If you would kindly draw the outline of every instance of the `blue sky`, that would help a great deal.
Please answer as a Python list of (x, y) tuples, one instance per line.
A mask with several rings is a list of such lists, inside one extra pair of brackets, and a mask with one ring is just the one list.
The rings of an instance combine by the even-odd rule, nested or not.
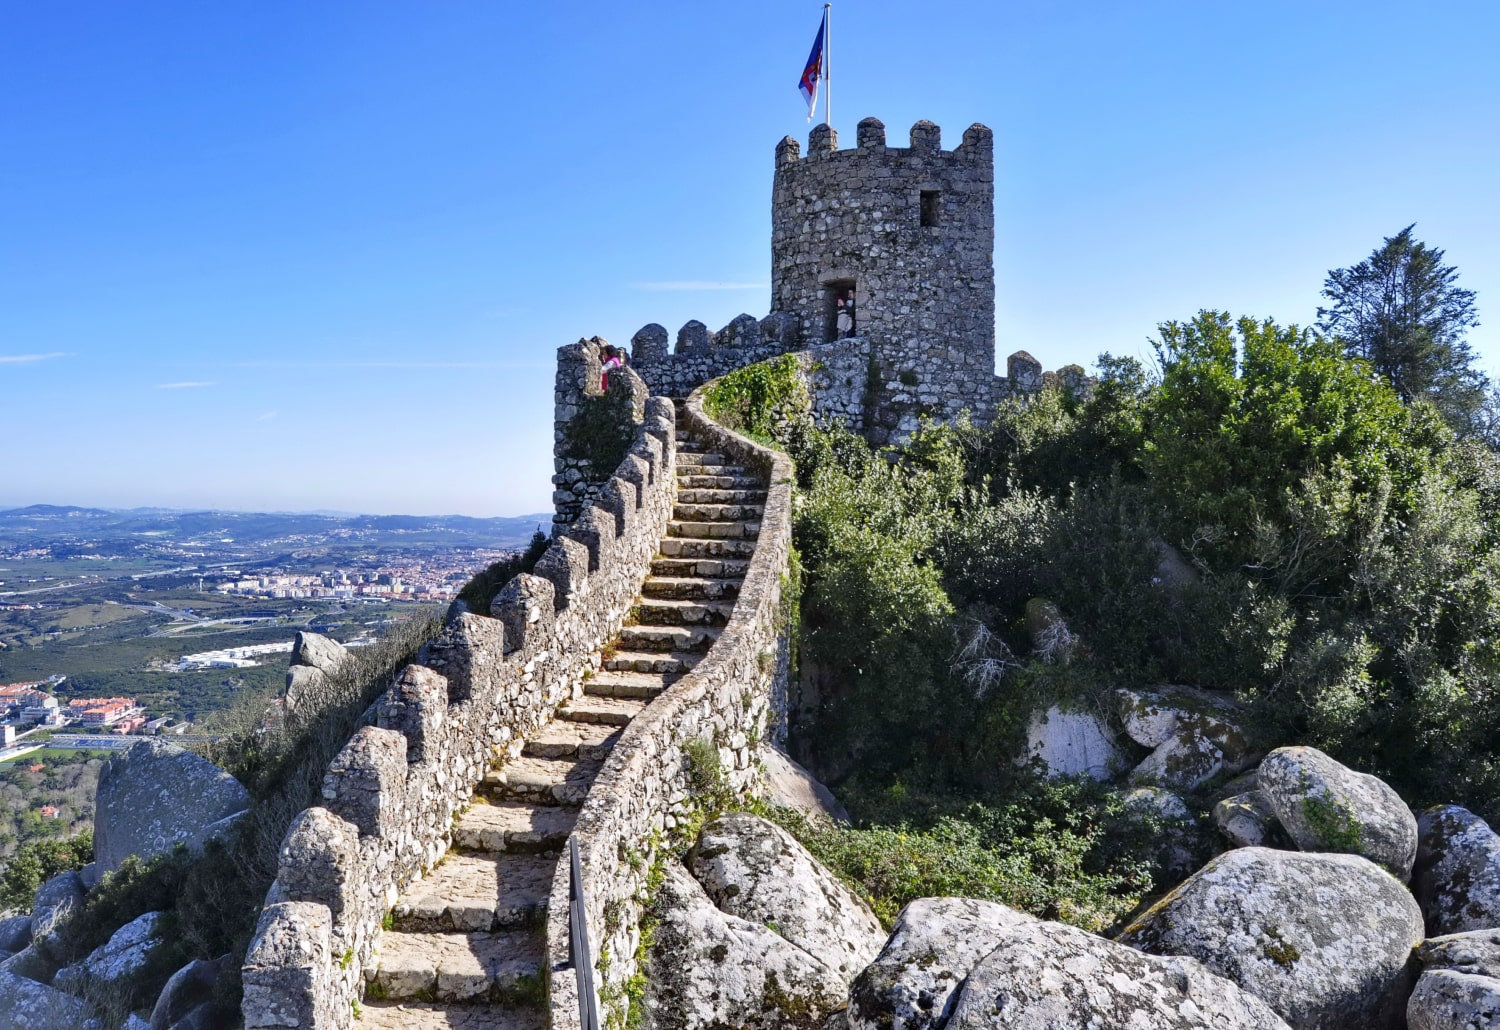
[[(822, 9), (815, 1), (629, 4), (69, 2), (0, 4), (0, 507), (36, 503), (505, 515), (550, 509), (551, 384), (554, 348), (595, 333), (623, 343), (645, 322), (724, 324), (741, 310), (762, 316), (769, 305), (769, 195), (775, 142), (809, 129), (795, 86)], [(859, 117), (882, 117), (894, 143), (921, 117), (939, 122), (949, 146), (976, 120), (996, 130), (998, 353), (1027, 348), (1050, 368), (1112, 352), (1144, 355), (1156, 323), (1210, 307), (1307, 323), (1327, 269), (1353, 263), (1411, 221), (1478, 292), (1482, 327), (1470, 335), (1488, 372), (1500, 373), (1500, 7), (1488, 2), (889, 2), (848, 0), (833, 10), (834, 122), (849, 145)]]

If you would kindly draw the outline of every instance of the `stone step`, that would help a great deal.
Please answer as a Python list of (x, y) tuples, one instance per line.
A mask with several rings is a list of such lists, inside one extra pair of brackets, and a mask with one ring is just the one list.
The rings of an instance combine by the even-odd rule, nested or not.
[(657, 696), (679, 677), (678, 673), (646, 673), (631, 671), (602, 671), (584, 682), (584, 693), (589, 696), (604, 697), (651, 699)]
[(529, 994), (524, 1001), (519, 1000), (514, 1004), (464, 1003), (445, 1004), (411, 1001), (363, 1001), (358, 1019), (352, 1024), (358, 1030), (546, 1030), (546, 1008), (532, 1003)]
[(660, 540), (659, 551), (664, 557), (697, 559), (715, 558), (748, 559), (754, 554), (755, 543), (753, 539), (705, 539), (670, 536)]
[(572, 807), (544, 805), (507, 801), (488, 803), (482, 800), (473, 804), (459, 816), (453, 830), (453, 846), (471, 851), (518, 853), (554, 852), (565, 846), (567, 837), (576, 821), (578, 810)]
[(648, 699), (605, 697), (586, 695), (582, 697), (565, 701), (556, 714), (558, 719), (572, 722), (613, 726), (625, 726), (647, 706)]
[(700, 463), (692, 459), (700, 456), (688, 455), (680, 455), (677, 468), (678, 486), (682, 485), (683, 477), (710, 476), (727, 476), (734, 477), (749, 476), (749, 470), (742, 466), (736, 465)]
[(673, 508), (673, 519), (687, 522), (730, 522), (754, 520), (758, 522), (763, 516), (763, 504), (700, 504), (678, 503)]
[(706, 601), (685, 599), (642, 597), (635, 606), (635, 613), (638, 624), (650, 626), (721, 626), (726, 624), (734, 607), (734, 601)]
[(768, 492), (764, 489), (744, 488), (740, 489), (718, 488), (685, 488), (680, 486), (676, 499), (679, 505), (701, 505), (747, 504), (764, 505)]
[(658, 651), (667, 652), (690, 651), (707, 651), (718, 637), (719, 628), (703, 626), (689, 627), (671, 626), (635, 625), (622, 628), (617, 636), (621, 649), (632, 651)]
[(499, 799), (576, 806), (581, 804), (600, 768), (599, 762), (533, 758), (524, 756), (486, 774), (483, 781), (484, 788)]
[(696, 490), (700, 489), (764, 491), (766, 485), (759, 478), (749, 475), (718, 475), (678, 471), (678, 490)]
[(429, 1001), (502, 1001), (508, 998), (537, 996), (543, 965), (543, 943), (539, 929), (493, 932), (385, 933), (381, 936), (372, 993), (383, 995), (385, 1000), (418, 999)]
[(714, 578), (703, 576), (687, 576), (653, 575), (646, 579), (642, 587), (643, 599), (668, 599), (714, 601), (733, 601), (738, 595), (743, 578)]
[(405, 932), (462, 932), (516, 929), (535, 925), (546, 909), (548, 895), (559, 852), (539, 854), (475, 853), (449, 851), (421, 881), (414, 883), (392, 909), (396, 929)]
[(679, 445), (678, 452), (678, 465), (679, 469), (686, 465), (726, 465), (730, 464), (728, 457), (723, 453), (715, 451), (706, 451), (686, 449)]
[(613, 672), (628, 672), (681, 674), (691, 669), (702, 657), (702, 652), (671, 652), (618, 650), (603, 662), (604, 669)]
[(652, 560), (651, 571), (653, 577), (691, 579), (743, 579), (748, 571), (749, 561), (742, 559), (701, 559), (685, 558), (659, 558)]
[[(523, 752), (527, 757), (547, 759), (580, 759), (586, 761), (602, 761), (613, 747), (619, 735), (616, 728), (555, 720), (526, 741)], [(629, 673), (603, 673), (602, 676), (623, 676)]]
[(668, 522), (667, 532), (669, 537), (700, 539), (736, 539), (755, 540), (758, 536), (760, 525), (759, 521), (712, 522), (688, 521), (674, 519)]

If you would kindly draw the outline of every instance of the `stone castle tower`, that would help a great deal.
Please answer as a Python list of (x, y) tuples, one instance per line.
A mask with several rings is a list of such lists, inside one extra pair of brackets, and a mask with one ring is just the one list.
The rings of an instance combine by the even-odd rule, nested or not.
[(772, 213), (772, 309), (797, 316), (805, 347), (834, 340), (835, 297), (851, 289), (856, 299), (856, 336), (869, 341), (871, 355), (895, 386), (882, 401), (900, 406), (899, 393), (933, 414), (951, 415), (964, 406), (980, 414), (995, 400), (994, 172), (992, 131), (980, 124), (970, 126), (956, 150), (942, 150), (939, 126), (924, 120), (911, 127), (909, 147), (887, 147), (884, 124), (868, 117), (858, 124), (856, 149), (839, 150), (836, 131), (826, 124), (813, 128), (805, 158), (796, 139), (787, 136), (776, 149)]

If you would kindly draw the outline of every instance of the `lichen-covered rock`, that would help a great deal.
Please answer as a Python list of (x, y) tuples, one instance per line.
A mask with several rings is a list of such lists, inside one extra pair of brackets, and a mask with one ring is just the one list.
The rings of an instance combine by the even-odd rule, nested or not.
[(1486, 929), (1428, 938), (1419, 945), (1416, 951), (1417, 960), (1427, 969), (1446, 968), (1487, 976), (1500, 977), (1500, 929)]
[(887, 937), (870, 909), (813, 858), (800, 843), (775, 824), (749, 814), (737, 813), (724, 816), (706, 825), (688, 859), (688, 868), (720, 911), (770, 928), (781, 937), (836, 969), (846, 985), (877, 956)]
[(1313, 854), (1246, 847), (1221, 854), (1145, 913), (1120, 936), (1121, 942), (1154, 954), (1188, 955), (1266, 1002), (1295, 1030), (1398, 1030), (1411, 982), (1409, 953), (1423, 935), (1420, 909), (1399, 881), (1367, 859), (1349, 854)]
[(163, 987), (152, 1010), (149, 1025), (152, 1030), (168, 1030), (204, 1003), (210, 1001), (218, 980), (231, 966), (232, 956), (226, 955), (214, 960), (195, 959), (172, 975)]
[(54, 980), (54, 985), (73, 994), (83, 994), (94, 991), (110, 995), (130, 994), (136, 974), (146, 967), (153, 954), (163, 943), (159, 934), (160, 912), (148, 912), (127, 923), (115, 932), (105, 944), (96, 949), (80, 962), (60, 970)]
[(1274, 813), (1262, 793), (1258, 789), (1220, 800), (1214, 807), (1213, 816), (1216, 824), (1232, 847), (1269, 847), (1278, 844), (1282, 835)]
[(26, 947), (31, 942), (31, 920), (29, 915), (17, 915), (0, 920), (0, 950), (16, 952)]
[(1009, 927), (996, 947), (971, 970), (955, 1001), (946, 1030), (1053, 1030), (1057, 1028), (1105, 1027), (1118, 1030), (1286, 1030), (1286, 1024), (1265, 1003), (1189, 958), (1152, 956), (1058, 923), (1035, 922)]
[(60, 961), (66, 961), (59, 946), (68, 921), (76, 910), (83, 905), (87, 893), (76, 871), (67, 871), (54, 876), (39, 887), (34, 897), (30, 921), (32, 946)]
[(889, 939), (877, 958), (857, 977), (849, 992), (848, 1030), (936, 1030), (947, 1019), (955, 993), (974, 966), (1003, 939), (1005, 931), (1019, 924), (1034, 922), (1034, 917), (1000, 904), (968, 898), (942, 897), (918, 899), (908, 904), (898, 916)]
[(1294, 843), (1304, 851), (1355, 853), (1371, 859), (1405, 882), (1410, 877), (1417, 850), (1417, 820), (1393, 789), (1376, 777), (1351, 770), (1313, 747), (1282, 747), (1271, 752), (1259, 765), (1258, 781), (1261, 794)]
[(1151, 831), (1156, 844), (1155, 859), (1166, 872), (1175, 877), (1195, 871), (1204, 855), (1203, 834), (1196, 818), (1182, 798), (1168, 791), (1153, 787), (1137, 787), (1123, 794), (1126, 816), (1143, 822)]
[(330, 675), (334, 674), (350, 658), (350, 652), (343, 645), (329, 637), (311, 632), (297, 632), (290, 660), (290, 666), (310, 666)]
[(670, 860), (654, 901), (659, 920), (648, 961), (645, 1003), (651, 1025), (661, 1030), (707, 1030), (722, 1027), (751, 1028), (815, 1028), (846, 1004), (846, 982), (836, 969), (765, 927), (719, 911), (688, 871)]
[(0, 971), (13, 974), (39, 983), (50, 984), (58, 971), (60, 963), (34, 943), (0, 962)]
[(1053, 705), (1044, 712), (1033, 713), (1028, 725), (1026, 753), (1018, 761), (1038, 760), (1049, 775), (1060, 776), (1086, 775), (1096, 780), (1108, 780), (1122, 770), (1126, 763), (1107, 726), (1099, 717), (1088, 712), (1068, 711)]
[(847, 812), (830, 790), (803, 767), (773, 747), (763, 745), (757, 748), (756, 757), (762, 771), (765, 799), (771, 803), (795, 810), (809, 817), (835, 823), (848, 823), (849, 819)]
[(56, 1030), (86, 1026), (91, 1014), (89, 1008), (84, 1002), (63, 992), (9, 972), (0, 971), (0, 1030)]
[(1409, 1030), (1486, 1030), (1500, 1025), (1500, 979), (1449, 969), (1439, 969), (1422, 973), (1408, 1002), (1406, 1011)]
[(1419, 846), (1411, 886), (1426, 918), (1427, 931), (1434, 936), (1500, 926), (1500, 837), (1481, 818), (1458, 806), (1446, 805), (1427, 810), (1418, 821)]
[(248, 808), (250, 800), (248, 792), (238, 781), (212, 763), (176, 745), (155, 738), (139, 742), (126, 753), (112, 757), (101, 772), (97, 788), (94, 824), (94, 857), (102, 872), (114, 871), (127, 855), (136, 854), (144, 860), (169, 851), (179, 843), (198, 848), (217, 831), (230, 825), (221, 821)]
[(1243, 710), (1233, 701), (1206, 691), (1184, 686), (1164, 686), (1148, 690), (1117, 689), (1116, 696), (1126, 734), (1135, 742), (1154, 749), (1130, 774), (1131, 783), (1160, 786), (1169, 789), (1194, 790), (1221, 773), (1241, 771), (1251, 760), (1248, 742), (1239, 725)]

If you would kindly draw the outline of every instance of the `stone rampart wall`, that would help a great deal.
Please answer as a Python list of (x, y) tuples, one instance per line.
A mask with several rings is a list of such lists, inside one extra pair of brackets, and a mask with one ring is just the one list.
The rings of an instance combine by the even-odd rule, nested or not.
[(602, 350), (607, 342), (596, 336), (558, 349), (555, 379), (554, 408), (554, 529), (558, 531), (573, 523), (599, 494), (615, 465), (613, 458), (600, 461), (640, 423), (649, 392), (646, 384), (628, 369), (612, 373), (607, 393), (602, 386)]
[[(700, 393), (690, 396), (683, 411), (684, 430), (701, 437), (709, 450), (721, 452), (769, 477), (769, 490), (757, 546), (729, 623), (708, 656), (632, 721), (611, 753), (582, 808), (575, 830), (580, 845), (590, 928), (596, 957), (607, 955), (607, 971), (595, 980), (609, 1004), (621, 1006), (623, 985), (635, 974), (642, 902), (655, 847), (693, 812), (692, 770), (687, 748), (693, 741), (706, 741), (714, 747), (731, 786), (742, 793), (753, 789), (758, 775), (752, 756), (757, 739), (780, 739), (787, 663), (783, 605), (791, 540), (792, 464), (788, 458), (721, 427), (703, 413)], [(551, 1030), (580, 1029), (576, 975), (569, 954), (569, 864), (560, 862), (549, 900), (547, 932)]]
[[(550, 720), (561, 701), (581, 696), (585, 677), (600, 666), (600, 647), (617, 632), (627, 616), (667, 526), (675, 498), (676, 425), (669, 400), (646, 401), (627, 455), (561, 536), (556, 537), (531, 575), (518, 576), (499, 592), (488, 614), (454, 611), (441, 634), (372, 707), (372, 723), (360, 729), (330, 765), (323, 783), (323, 803), (298, 815), (283, 841), (279, 869), (243, 967), (245, 1025), (250, 1030), (273, 1027), (346, 1028), (385, 915), (402, 892), (434, 865), (449, 846), (452, 821), (496, 759), (517, 756), (527, 735)], [(639, 380), (620, 388), (637, 391)]]
[(660, 324), (650, 323), (637, 332), (631, 342), (631, 361), (654, 395), (683, 399), (701, 385), (732, 370), (795, 350), (801, 345), (801, 335), (796, 317), (779, 313), (758, 320), (742, 313), (717, 332), (710, 332), (704, 324), (695, 320), (687, 322), (678, 332), (674, 348), (670, 352), (668, 331)]

